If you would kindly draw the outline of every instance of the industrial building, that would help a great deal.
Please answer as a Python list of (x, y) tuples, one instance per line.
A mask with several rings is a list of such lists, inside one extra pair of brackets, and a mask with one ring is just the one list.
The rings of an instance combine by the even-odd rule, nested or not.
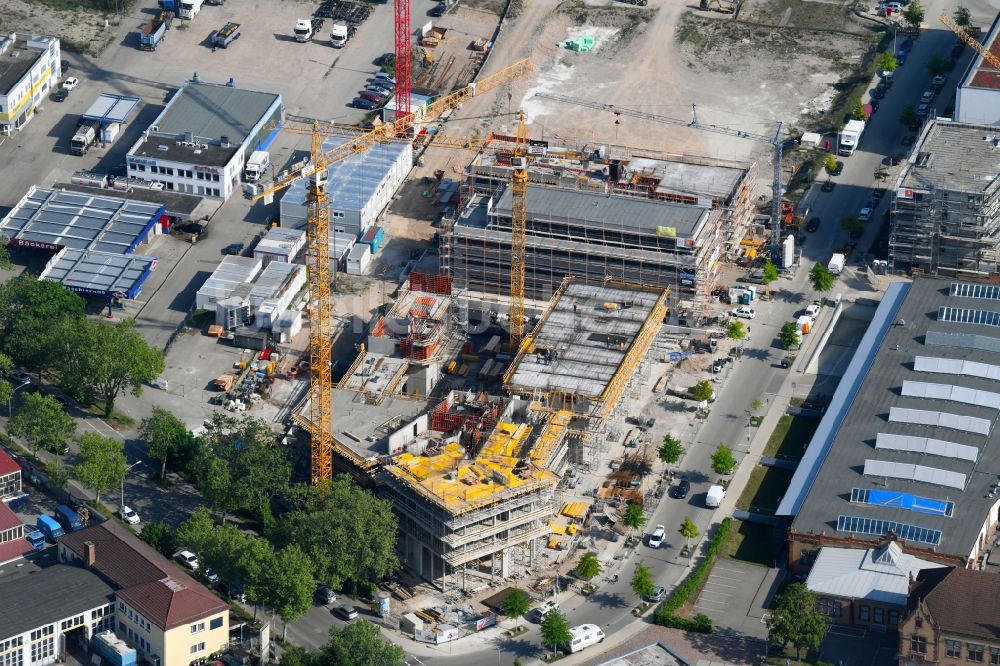
[(253, 252), (254, 258), (263, 260), (265, 264), (274, 261), (289, 263), (293, 262), (295, 258), (303, 249), (306, 243), (306, 233), (304, 229), (287, 229), (279, 227), (272, 227), (254, 247)]
[(8, 135), (20, 130), (33, 118), (36, 111), (46, 97), (56, 86), (61, 74), (61, 52), (59, 39), (55, 37), (32, 35), (24, 37), (11, 33), (0, 37), (0, 135)]
[(237, 189), (246, 160), (285, 117), (280, 94), (236, 88), (232, 79), (226, 86), (201, 82), (196, 75), (195, 79), (184, 83), (172, 97), (158, 117), (129, 151), (127, 157), (127, 176), (162, 183), (166, 190), (225, 200)]
[(926, 124), (907, 163), (901, 172), (891, 196), (891, 232), (889, 244), (890, 269), (901, 272), (949, 275), (974, 278), (1000, 273), (1000, 133), (996, 127), (934, 120)]
[(161, 224), (165, 209), (164, 205), (133, 200), (110, 191), (79, 192), (33, 187), (0, 223), (0, 234), (7, 237), (11, 246), (56, 251), (41, 274), (41, 279), (52, 279), (79, 293), (121, 299), (138, 297), (145, 281), (157, 266), (155, 257), (136, 255), (136, 249), (162, 230)]
[(1000, 506), (1000, 435), (995, 428), (1000, 402), (1000, 350), (995, 333), (1000, 323), (1000, 287), (988, 284), (921, 277), (910, 283), (893, 283), (887, 290), (834, 395), (776, 513), (794, 517), (788, 534), (790, 567), (796, 571), (808, 570), (825, 547), (872, 549), (892, 534), (906, 554), (943, 565), (980, 568), (998, 536), (998, 510)]
[[(352, 155), (329, 166), (328, 194), (329, 200), (331, 240), (339, 236), (355, 240), (376, 221), (404, 181), (413, 166), (413, 154), (412, 143), (408, 141), (393, 141), (374, 145), (364, 152)], [(288, 228), (301, 228), (306, 226), (306, 179), (299, 179), (288, 188), (280, 202), (280, 217), (282, 226)], [(324, 139), (324, 151), (330, 151), (354, 137), (330, 136)]]
[(243, 326), (254, 326), (268, 331), (291, 305), (293, 300), (305, 287), (306, 271), (304, 265), (275, 261), (269, 262), (265, 268), (263, 259), (255, 257), (226, 256), (196, 294), (196, 308), (204, 310), (214, 310), (216, 314), (216, 324), (229, 332)]
[[(954, 120), (964, 123), (986, 125), (1000, 125), (1000, 72), (980, 54), (976, 54), (962, 78), (956, 92), (955, 111)], [(1000, 58), (1000, 14), (997, 15), (983, 42), (984, 46), (996, 56)]]
[(123, 126), (137, 106), (141, 103), (141, 99), (133, 96), (126, 96), (103, 92), (80, 117), (82, 121), (92, 121), (98, 125), (98, 137), (101, 143), (108, 144), (114, 142), (117, 138)]

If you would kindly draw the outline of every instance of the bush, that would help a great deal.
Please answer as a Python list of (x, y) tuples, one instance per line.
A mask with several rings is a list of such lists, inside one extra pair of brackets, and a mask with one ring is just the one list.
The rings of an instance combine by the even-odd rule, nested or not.
[(708, 544), (706, 558), (691, 574), (683, 583), (676, 588), (671, 595), (656, 612), (654, 618), (656, 623), (663, 626), (702, 633), (711, 633), (713, 629), (711, 618), (700, 613), (693, 618), (684, 618), (675, 614), (704, 582), (722, 549), (726, 543), (732, 528), (732, 518), (725, 518)]

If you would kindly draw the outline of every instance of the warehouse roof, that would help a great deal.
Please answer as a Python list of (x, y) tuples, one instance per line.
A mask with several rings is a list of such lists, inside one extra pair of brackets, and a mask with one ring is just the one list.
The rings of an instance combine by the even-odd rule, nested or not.
[(186, 220), (191, 218), (197, 208), (205, 199), (191, 194), (180, 193), (175, 191), (157, 190), (145, 187), (131, 187), (126, 193), (115, 190), (104, 190), (86, 185), (71, 183), (55, 183), (52, 188), (92, 194), (97, 193), (125, 196), (131, 201), (151, 203), (159, 205), (165, 203), (165, 214), (177, 218)]
[(97, 194), (33, 187), (0, 223), (0, 233), (10, 238), (11, 245), (49, 249), (59, 249), (65, 247), (121, 254), (132, 252), (165, 211), (166, 206), (131, 200), (126, 197), (113, 196), (108, 190)]
[(263, 120), (265, 115), (274, 103), (282, 100), (279, 94), (242, 89), (227, 85), (188, 81), (177, 92), (160, 115), (153, 123), (157, 134), (181, 137), (187, 133), (194, 134), (194, 140), (207, 139), (218, 143), (224, 136), (237, 147), (247, 138), (254, 127)]
[(964, 192), (983, 192), (992, 186), (1000, 175), (1000, 128), (989, 125), (977, 125), (935, 120), (926, 125), (910, 160), (905, 166), (905, 170), (900, 179), (901, 188), (933, 192), (940, 189)]
[(135, 299), (141, 291), (142, 285), (156, 267), (157, 259), (153, 257), (130, 254), (116, 254), (104, 252), (72, 249), (67, 247), (62, 249), (49, 261), (39, 277), (60, 282), (69, 289), (78, 293), (91, 294), (106, 296), (121, 294), (130, 299)]
[[(613, 227), (671, 237), (692, 237), (701, 223), (711, 213), (709, 209), (690, 205), (653, 201), (624, 196), (610, 196), (605, 194), (535, 185), (529, 185), (526, 198), (526, 208), (529, 225), (532, 220), (569, 220), (576, 223), (583, 222), (596, 226), (605, 223)], [(499, 215), (510, 217), (512, 209), (512, 192), (507, 188), (494, 206)]]
[(657, 331), (665, 314), (662, 307), (667, 292), (613, 282), (598, 284), (581, 281), (568, 281), (555, 297), (532, 333), (531, 348), (516, 357), (508, 374), (507, 387), (514, 392), (559, 391), (585, 399), (603, 401), (614, 377), (621, 371), (629, 372), (625, 362), (637, 353), (644, 353), (652, 338), (643, 339), (642, 332)]
[(132, 112), (141, 102), (141, 98), (102, 92), (82, 116), (83, 119), (96, 121), (102, 124), (119, 123), (124, 123)]
[(30, 600), (30, 603), (0, 603), (0, 636), (7, 638), (19, 635), (56, 621), (76, 616), (86, 611), (105, 606), (113, 602), (113, 589), (96, 574), (80, 566), (65, 564), (55, 564), (39, 569), (32, 567), (32, 571), (14, 571), (8, 575), (0, 576), (0, 598), (8, 600)]
[(905, 553), (895, 541), (891, 540), (878, 546), (867, 549), (825, 547), (821, 549), (806, 581), (808, 589), (820, 595), (854, 599), (905, 606), (909, 590), (910, 576), (915, 578), (922, 569), (939, 568), (944, 565), (920, 559)]
[[(838, 388), (777, 513), (796, 516), (792, 528), (799, 533), (833, 533), (879, 539), (891, 530), (904, 541), (923, 547), (933, 546), (937, 552), (965, 557), (972, 551), (1000, 480), (1000, 431), (994, 426), (983, 432), (965, 427), (973, 418), (996, 423), (998, 409), (965, 399), (962, 392), (973, 390), (977, 396), (1000, 391), (1000, 347), (995, 344), (995, 323), (1000, 323), (1000, 287), (921, 277), (911, 284), (899, 283), (889, 289)], [(914, 391), (917, 384), (947, 387), (939, 391)]]

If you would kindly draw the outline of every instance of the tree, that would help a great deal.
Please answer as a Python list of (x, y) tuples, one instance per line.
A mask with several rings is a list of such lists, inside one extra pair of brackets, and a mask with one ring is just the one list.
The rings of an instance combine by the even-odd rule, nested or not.
[(320, 663), (347, 666), (402, 666), (405, 662), (405, 652), (401, 647), (383, 639), (379, 630), (374, 624), (365, 620), (359, 620), (340, 629), (331, 629), (329, 641), (320, 654)]
[(884, 73), (894, 72), (898, 66), (898, 62), (896, 57), (893, 53), (886, 51), (879, 54), (876, 60), (876, 65), (877, 69)]
[(732, 450), (723, 443), (719, 443), (715, 452), (711, 457), (712, 467), (715, 472), (721, 474), (730, 474), (735, 468), (737, 463), (733, 455)]
[(949, 71), (949, 62), (939, 54), (935, 53), (928, 61), (926, 65), (926, 69), (929, 75), (933, 77), (944, 75)]
[(765, 263), (762, 269), (761, 281), (765, 284), (765, 288), (769, 293), (769, 285), (780, 278), (778, 269), (769, 257)]
[(808, 589), (804, 583), (797, 582), (790, 585), (778, 599), (772, 613), (769, 634), (769, 641), (785, 646), (789, 643), (795, 646), (797, 659), (801, 648), (818, 648), (826, 634), (828, 629), (827, 620), (818, 612), (816, 595)]
[(741, 319), (731, 318), (727, 326), (727, 338), (741, 342), (747, 337), (747, 327)]
[(964, 29), (971, 26), (971, 12), (966, 7), (960, 6), (956, 8), (953, 14), (954, 22), (960, 27)]
[(700, 533), (697, 527), (689, 517), (685, 516), (679, 529), (679, 533), (686, 538), (686, 545), (689, 544), (690, 540), (698, 538)]
[(828, 154), (824, 163), (824, 167), (829, 174), (831, 174), (836, 170), (837, 166), (837, 161), (835, 156), (831, 153), (832, 154)]
[(650, 597), (654, 594), (655, 586), (650, 569), (642, 562), (636, 564), (635, 571), (631, 580), (631, 589), (638, 597), (643, 598)]
[(541, 634), (546, 644), (551, 646), (554, 654), (558, 646), (568, 643), (571, 638), (568, 622), (564, 614), (559, 609), (553, 609), (546, 614), (541, 625)]
[(80, 436), (80, 455), (81, 461), (75, 468), (76, 477), (83, 485), (95, 491), (95, 502), (100, 503), (100, 494), (120, 484), (126, 473), (126, 458), (123, 442), (102, 436), (95, 432), (87, 432)]
[(903, 12), (903, 18), (910, 26), (918, 28), (925, 18), (925, 13), (921, 5), (918, 0), (913, 0), (906, 8)]
[(865, 120), (866, 116), (864, 106), (861, 99), (859, 98), (853, 102), (852, 107), (851, 115), (853, 119), (858, 120)]
[(504, 613), (508, 617), (515, 620), (515, 624), (527, 613), (529, 606), (529, 601), (527, 596), (520, 588), (514, 587), (504, 600), (502, 605)]
[(581, 578), (589, 581), (601, 573), (602, 567), (600, 562), (595, 552), (587, 551), (581, 557), (577, 565), (576, 570), (577, 575)]
[(269, 572), (267, 586), (262, 601), (273, 607), (283, 620), (283, 640), (288, 624), (304, 614), (309, 610), (315, 587), (312, 572), (312, 565), (307, 554), (295, 544), (291, 544), (280, 551), (275, 558), (274, 568)]
[(13, 368), (13, 363), (11, 358), (7, 354), (0, 353), (0, 404), (9, 404), (13, 396), (14, 389), (10, 382), (6, 378), (11, 372)]
[(147, 444), (148, 454), (161, 462), (161, 478), (165, 477), (167, 463), (169, 458), (181, 447), (185, 440), (191, 436), (185, 424), (167, 410), (154, 406), (150, 417), (143, 419), (140, 426), (139, 435)]
[(676, 464), (683, 455), (685, 451), (680, 441), (672, 435), (668, 434), (664, 438), (662, 443), (658, 450), (659, 459), (666, 464), (671, 465)]
[(629, 503), (622, 518), (623, 524), (631, 530), (635, 530), (641, 528), (646, 519), (641, 504)]
[(170, 558), (177, 550), (173, 527), (163, 521), (154, 521), (156, 522), (146, 523), (139, 534), (140, 539), (152, 547), (164, 556)]
[(710, 401), (714, 394), (711, 384), (708, 380), (700, 380), (694, 387), (692, 391), (692, 397), (699, 402)]
[(67, 348), (64, 342), (65, 334), (83, 320), (85, 313), (85, 300), (59, 283), (47, 280), (38, 280), (33, 276), (25, 273), (6, 282), (0, 290), (0, 327), (3, 331), (4, 348), (21, 363), (40, 372), (62, 365), (61, 360)]
[(104, 402), (105, 417), (112, 414), (116, 398), (122, 391), (128, 391), (135, 396), (141, 395), (143, 384), (153, 381), (164, 371), (163, 352), (148, 345), (135, 328), (134, 320), (127, 319), (114, 323), (85, 320), (81, 323), (76, 342), (78, 346), (76, 353), (81, 362), (70, 378), (70, 384), (78, 392), (82, 390), (88, 397), (93, 395)]
[(810, 282), (814, 290), (822, 292), (828, 291), (832, 288), (834, 281), (834, 276), (823, 262), (816, 262), (810, 271), (809, 276)]
[(318, 666), (318, 655), (313, 655), (303, 648), (292, 644), (288, 644), (283, 649), (279, 662), (279, 666)]
[(792, 349), (800, 344), (800, 337), (797, 326), (795, 322), (785, 322), (779, 332), (779, 340), (785, 349)]
[(40, 447), (54, 453), (62, 453), (65, 447), (65, 442), (72, 436), (76, 429), (76, 422), (65, 413), (61, 405), (50, 395), (39, 393), (26, 394), (21, 408), (8, 423), (8, 429), (11, 435), (25, 438), (36, 457)]
[(47, 476), (51, 486), (60, 490), (64, 490), (68, 482), (71, 475), (69, 470), (63, 466), (58, 458), (49, 461), (45, 463), (44, 468), (45, 475)]
[(206, 500), (217, 510), (221, 512), (224, 525), (229, 513), (238, 508), (237, 498), (232, 491), (233, 483), (229, 466), (226, 461), (219, 457), (210, 453), (205, 453), (196, 473), (196, 485)]
[(917, 110), (913, 104), (907, 104), (903, 109), (900, 115), (900, 122), (907, 127), (911, 127), (919, 124), (919, 117), (917, 114)]
[(178, 548), (188, 549), (200, 556), (207, 552), (216, 526), (208, 510), (204, 507), (198, 507), (190, 517), (178, 526), (174, 534), (174, 541)]
[(863, 230), (863, 226), (856, 215), (851, 214), (843, 217), (841, 224), (842, 229), (852, 234), (858, 231)]

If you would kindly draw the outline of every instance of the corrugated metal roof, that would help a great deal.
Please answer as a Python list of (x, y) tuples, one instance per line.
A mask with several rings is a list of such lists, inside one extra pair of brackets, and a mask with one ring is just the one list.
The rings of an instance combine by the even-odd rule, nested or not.
[(156, 266), (158, 260), (154, 257), (130, 254), (119, 254), (63, 248), (48, 263), (39, 278), (61, 282), (66, 287), (78, 293), (109, 295), (120, 293), (131, 299), (136, 298), (141, 291), (142, 285)]
[(141, 102), (141, 98), (132, 96), (118, 95), (104, 92), (96, 99), (81, 117), (85, 119), (98, 121), (103, 124), (114, 123), (124, 123), (132, 112)]
[(161, 114), (152, 124), (159, 134), (180, 135), (190, 132), (196, 136), (217, 141), (225, 135), (233, 145), (240, 145), (248, 136), (255, 125), (261, 121), (268, 109), (281, 98), (279, 94), (242, 89), (225, 85), (188, 81), (178, 91)]
[(943, 565), (919, 559), (903, 552), (894, 541), (885, 546), (866, 550), (825, 547), (821, 549), (806, 581), (807, 588), (819, 595), (840, 598), (864, 600), (901, 606), (906, 605), (910, 575), (916, 576), (922, 569), (939, 568)]

